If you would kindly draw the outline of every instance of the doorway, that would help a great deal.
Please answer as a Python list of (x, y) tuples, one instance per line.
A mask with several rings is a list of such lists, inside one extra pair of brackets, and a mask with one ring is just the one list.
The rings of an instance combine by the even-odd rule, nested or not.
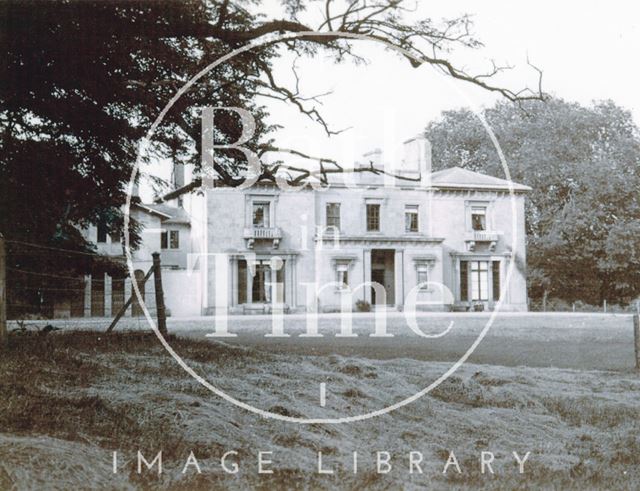
[(391, 249), (373, 249), (371, 252), (371, 282), (378, 283), (384, 287), (386, 295), (386, 299), (380, 298), (372, 286), (371, 293), (372, 305), (391, 305), (395, 304), (395, 250)]

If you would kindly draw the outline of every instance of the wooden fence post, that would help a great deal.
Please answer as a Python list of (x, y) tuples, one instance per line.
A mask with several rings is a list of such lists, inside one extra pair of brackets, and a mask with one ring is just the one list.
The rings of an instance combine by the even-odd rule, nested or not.
[[(107, 330), (106, 333), (110, 333), (114, 328), (119, 321), (124, 315), (136, 296), (136, 294), (132, 286), (132, 291), (129, 298), (121, 308), (114, 318)], [(145, 285), (148, 280), (154, 271), (154, 267), (152, 266), (147, 273), (141, 282), (138, 286), (140, 289), (144, 290)], [(133, 277), (131, 281), (137, 281)]]
[(0, 234), (0, 347), (6, 346), (8, 340), (6, 320), (7, 312), (6, 274), (6, 257), (5, 240), (2, 234)]
[(163, 336), (167, 336), (166, 317), (166, 312), (164, 302), (164, 298), (161, 273), (160, 253), (155, 252), (152, 254), (153, 260), (153, 264), (155, 291), (156, 308), (158, 324), (158, 329)]
[(636, 302), (636, 312), (633, 316), (634, 334), (635, 358), (635, 363), (636, 369), (640, 369), (640, 302)]

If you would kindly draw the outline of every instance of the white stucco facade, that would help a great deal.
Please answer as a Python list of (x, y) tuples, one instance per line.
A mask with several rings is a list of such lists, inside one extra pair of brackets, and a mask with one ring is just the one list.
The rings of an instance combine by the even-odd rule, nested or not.
[(397, 310), (493, 310), (502, 295), (502, 310), (521, 311), (527, 310), (524, 202), (528, 187), (458, 168), (430, 173), (425, 161), (410, 166), (398, 165), (397, 178), (358, 173), (348, 186), (335, 180), (327, 189), (313, 189), (309, 184), (301, 189), (283, 191), (273, 184), (256, 184), (245, 190), (224, 187), (207, 190), (204, 195), (206, 256), (199, 266), (203, 275), (202, 310), (204, 314), (264, 312), (281, 307), (285, 312), (314, 311), (339, 311), (347, 301), (351, 309), (367, 307)]

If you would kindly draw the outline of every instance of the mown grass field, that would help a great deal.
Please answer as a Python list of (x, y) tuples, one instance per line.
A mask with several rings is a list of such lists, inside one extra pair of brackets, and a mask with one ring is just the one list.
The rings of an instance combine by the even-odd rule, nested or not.
[[(218, 398), (185, 374), (151, 334), (123, 333), (107, 336), (93, 332), (13, 336), (8, 351), (1, 357), (0, 446), (0, 489), (398, 489), (403, 488), (454, 489), (640, 489), (640, 377), (634, 370), (583, 370), (467, 363), (442, 385), (413, 404), (372, 420), (342, 425), (298, 425), (262, 418)], [(372, 357), (330, 353), (323, 349), (313, 355), (180, 337), (171, 339), (172, 346), (198, 373), (239, 399), (279, 414), (310, 417), (339, 417), (381, 408), (421, 389), (450, 366), (450, 362), (404, 357)], [(163, 450), (164, 474), (136, 473), (135, 456), (138, 449), (150, 458)], [(377, 450), (391, 452), (393, 469), (386, 475), (376, 474), (373, 458)], [(238, 451), (239, 474), (226, 475), (218, 460), (228, 450)], [(272, 451), (273, 475), (257, 475), (257, 450)], [(417, 450), (424, 455), (423, 474), (408, 474), (408, 452)], [(482, 450), (495, 453), (494, 474), (480, 474), (479, 455)], [(449, 452), (454, 450), (463, 472), (441, 473)], [(191, 450), (198, 459), (203, 473), (181, 472)], [(510, 454), (532, 452), (521, 476)], [(318, 451), (323, 453), (325, 465), (336, 469), (334, 475), (316, 474)], [(318, 383), (327, 383), (326, 408), (318, 404)], [(353, 451), (360, 452), (359, 472), (355, 475), (348, 465)], [(113, 475), (111, 457), (115, 449), (120, 455), (120, 471)]]

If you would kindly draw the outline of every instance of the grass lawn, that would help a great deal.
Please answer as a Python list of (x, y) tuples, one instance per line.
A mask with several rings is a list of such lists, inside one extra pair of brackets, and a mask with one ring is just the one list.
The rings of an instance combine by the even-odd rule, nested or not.
[[(2, 396), (0, 403), (0, 489), (132, 489), (145, 488), (184, 489), (303, 488), (350, 489), (428, 488), (433, 489), (538, 489), (640, 489), (640, 376), (631, 370), (606, 371), (512, 367), (468, 363), (429, 395), (393, 413), (363, 422), (338, 425), (299, 425), (262, 418), (224, 401), (191, 379), (162, 348), (155, 336), (141, 333), (118, 333), (108, 336), (91, 332), (68, 332), (43, 335), (14, 335), (0, 361)], [(376, 410), (420, 390), (450, 366), (448, 362), (409, 358), (374, 359), (324, 353), (314, 356), (260, 349), (180, 337), (170, 340), (173, 347), (197, 372), (238, 399), (280, 414), (309, 417), (338, 417)], [(164, 473), (136, 472), (136, 452), (140, 449), (149, 461), (162, 449)], [(223, 453), (237, 450), (238, 475), (225, 474), (219, 462)], [(376, 474), (375, 451), (390, 452), (392, 468), (388, 474)], [(272, 475), (258, 475), (257, 451), (271, 451)], [(480, 451), (494, 452), (493, 474), (480, 474)], [(408, 457), (411, 450), (422, 454), (421, 473), (409, 474)], [(182, 470), (191, 450), (197, 458), (203, 473)], [(441, 472), (451, 450), (456, 454), (462, 473), (451, 467), (446, 475)], [(511, 452), (532, 452), (521, 475)], [(317, 474), (317, 453), (322, 451), (324, 466), (336, 470), (334, 475)], [(318, 383), (327, 383), (326, 408), (318, 405)], [(119, 473), (112, 474), (112, 453), (119, 451)], [(352, 451), (359, 451), (358, 473), (351, 469)]]

